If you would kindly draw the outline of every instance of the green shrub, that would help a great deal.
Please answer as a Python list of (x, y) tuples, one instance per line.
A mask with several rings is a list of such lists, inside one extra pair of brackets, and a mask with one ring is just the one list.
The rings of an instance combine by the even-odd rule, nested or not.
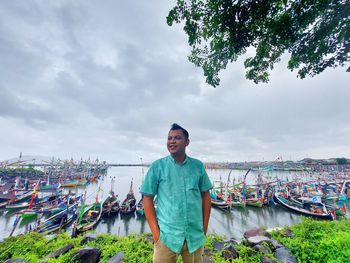
[(290, 248), (291, 250), (300, 262), (347, 262), (350, 257), (350, 221), (346, 220), (340, 221), (325, 221), (315, 220), (308, 218), (304, 218), (300, 224), (289, 227), (293, 233), (293, 237), (285, 237), (283, 234), (284, 230), (272, 232), (272, 236), (284, 245)]

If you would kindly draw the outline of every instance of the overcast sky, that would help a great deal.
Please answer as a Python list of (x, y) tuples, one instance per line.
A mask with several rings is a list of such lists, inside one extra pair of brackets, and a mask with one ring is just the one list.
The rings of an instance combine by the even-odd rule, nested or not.
[(97, 158), (114, 163), (127, 163), (150, 162), (167, 154), (166, 136), (172, 122), (176, 122), (189, 130), (191, 142), (188, 149), (188, 154), (204, 161), (230, 161), (275, 160), (279, 155), (285, 160), (299, 160), (305, 157), (318, 158), (343, 157), (350, 158), (350, 74), (345, 72), (345, 68), (329, 69), (314, 78), (298, 79), (295, 72), (286, 70), (286, 62), (281, 62), (272, 73), (270, 83), (257, 85), (245, 79), (245, 70), (241, 59), (221, 73), (221, 85), (215, 89), (206, 84), (201, 70), (186, 60), (190, 50), (181, 24), (170, 27), (166, 24), (166, 17), (175, 1), (150, 0), (146, 1), (83, 1), (17, 1), (0, 1), (0, 160), (10, 159), (19, 155), (38, 155), (65, 158)]

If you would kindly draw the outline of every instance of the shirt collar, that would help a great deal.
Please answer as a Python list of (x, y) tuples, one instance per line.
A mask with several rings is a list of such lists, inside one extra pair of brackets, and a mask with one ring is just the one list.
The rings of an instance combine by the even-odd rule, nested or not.
[[(185, 158), (182, 164), (180, 165), (182, 165), (186, 164), (189, 160), (189, 157), (187, 155), (186, 153)], [(175, 164), (179, 165), (181, 164), (178, 164), (174, 158), (170, 155), (169, 156), (171, 161)]]

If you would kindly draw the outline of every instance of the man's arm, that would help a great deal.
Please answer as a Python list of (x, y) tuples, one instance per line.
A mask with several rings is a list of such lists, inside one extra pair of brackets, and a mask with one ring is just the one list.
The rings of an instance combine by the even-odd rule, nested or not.
[(204, 234), (206, 235), (207, 232), (210, 215), (211, 209), (211, 200), (209, 191), (205, 192), (202, 192), (202, 201), (203, 219), (203, 224)]
[(153, 196), (150, 196), (144, 195), (144, 202), (143, 200), (145, 214), (146, 218), (152, 233), (154, 242), (155, 243), (159, 240), (160, 236), (160, 231), (157, 220), (154, 205)]

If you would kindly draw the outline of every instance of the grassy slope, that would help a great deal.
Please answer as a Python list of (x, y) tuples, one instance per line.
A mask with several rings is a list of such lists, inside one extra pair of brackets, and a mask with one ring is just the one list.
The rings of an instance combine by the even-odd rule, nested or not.
[[(300, 262), (346, 262), (350, 257), (350, 221), (333, 222), (327, 221), (317, 221), (305, 218), (301, 224), (290, 227), (294, 235), (289, 238), (283, 235), (284, 230), (272, 232), (273, 237), (292, 250)], [(37, 233), (29, 233), (31, 234), (8, 238), (0, 244), (0, 262), (4, 262), (7, 258), (25, 258), (33, 262), (40, 262), (47, 254), (60, 248), (69, 243), (73, 243), (74, 247), (69, 253), (63, 255), (57, 259), (44, 260), (47, 262), (72, 262), (71, 257), (72, 254), (77, 248), (85, 247), (79, 244), (83, 237), (71, 238), (67, 234), (62, 234), (51, 241), (49, 241)], [(98, 247), (102, 252), (100, 262), (106, 262), (118, 252), (125, 252), (124, 262), (151, 262), (153, 247), (145, 235), (141, 236), (133, 235), (126, 237), (122, 237), (106, 234), (101, 234), (95, 241), (88, 243), (88, 245)], [(232, 262), (260, 262), (260, 254), (252, 255), (250, 248), (240, 245), (239, 248), (239, 257)], [(219, 253), (213, 251), (213, 242), (216, 240), (222, 240), (222, 236), (208, 235), (205, 247), (213, 252), (211, 257), (214, 262), (226, 262)]]

